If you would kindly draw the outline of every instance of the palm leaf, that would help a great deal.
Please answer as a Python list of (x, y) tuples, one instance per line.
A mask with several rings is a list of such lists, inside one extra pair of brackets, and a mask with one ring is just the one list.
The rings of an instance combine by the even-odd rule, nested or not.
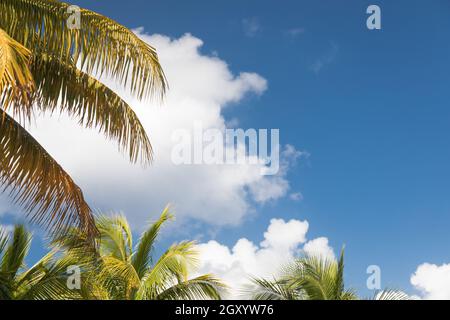
[(301, 296), (285, 281), (275, 279), (272, 281), (262, 278), (251, 278), (252, 283), (253, 284), (243, 291), (246, 295), (249, 294), (251, 295), (251, 299), (256, 300), (300, 300)]
[(43, 48), (45, 52), (51, 53), (65, 61), (73, 59), (75, 64), (80, 63), (81, 67), (86, 69), (89, 74), (99, 71), (113, 77), (125, 85), (129, 85), (132, 93), (140, 98), (147, 97), (157, 92), (164, 94), (166, 87), (166, 81), (155, 50), (126, 28), (113, 20), (91, 11), (84, 9), (80, 10), (81, 23), (78, 29), (68, 28), (67, 21), (71, 14), (69, 10), (70, 4), (52, 0), (1, 0), (0, 5), (0, 26), (13, 38), (24, 45), (32, 51), (36, 52)]
[(54, 256), (54, 252), (50, 252), (39, 261), (31, 268), (21, 276), (18, 282), (18, 294), (16, 299), (25, 300), (54, 300), (81, 299), (80, 291), (76, 289), (69, 289), (67, 282), (68, 278), (67, 273), (68, 267), (74, 265), (78, 265), (78, 262), (68, 255), (63, 256), (56, 259)]
[(404, 292), (400, 290), (387, 289), (376, 292), (371, 300), (410, 300), (410, 297)]
[(132, 253), (132, 236), (131, 229), (125, 217), (121, 215), (116, 215), (112, 217), (102, 215), (97, 218), (97, 222), (96, 224), (100, 233), (100, 245), (101, 255), (111, 256), (117, 259), (128, 263)]
[(91, 211), (84, 198), (80, 189), (63, 169), (27, 131), (23, 127), (7, 114), (3, 112), (0, 129), (0, 184), (5, 190), (9, 190), (15, 202), (22, 205), (33, 221), (49, 227), (53, 233), (62, 232), (66, 227), (74, 225), (91, 237), (97, 234)]
[(186, 241), (171, 246), (142, 278), (140, 288), (136, 295), (137, 299), (153, 299), (170, 285), (169, 283), (175, 278), (180, 282), (187, 281), (188, 279), (188, 272), (197, 266), (197, 257), (198, 253), (195, 249), (195, 243)]
[(29, 69), (29, 62), (32, 54), (29, 50), (13, 39), (0, 28), (0, 109), (7, 110), (13, 106), (17, 116), (29, 118), (31, 114), (31, 96), (34, 86), (32, 75)]
[(91, 76), (77, 69), (73, 62), (63, 62), (56, 57), (46, 54), (35, 54), (31, 68), (36, 85), (36, 99), (40, 110), (45, 111), (65, 111), (71, 116), (77, 118), (80, 124), (89, 128), (93, 127), (104, 133), (106, 137), (118, 141), (120, 151), (127, 151), (131, 161), (136, 162), (139, 158), (144, 165), (152, 160), (152, 148), (146, 132), (137, 116), (128, 104), (109, 88)]
[(22, 225), (17, 225), (14, 229), (11, 241), (9, 241), (8, 245), (2, 258), (1, 265), (0, 267), (2, 272), (7, 273), (10, 279), (15, 278), (20, 268), (24, 266), (24, 260), (29, 250), (31, 242), (31, 234), (24, 229), (26, 228)]
[(140, 283), (140, 280), (134, 268), (129, 262), (121, 260), (111, 256), (103, 256), (101, 262), (101, 268), (99, 268), (99, 272), (95, 275), (96, 281), (110, 292), (113, 297), (123, 299), (130, 299), (132, 295), (138, 288)]
[(9, 236), (7, 231), (4, 227), (0, 225), (0, 258), (2, 257), (3, 251), (5, 248), (7, 244)]
[(155, 300), (189, 300), (206, 299), (221, 300), (221, 292), (225, 290), (226, 286), (219, 280), (213, 276), (207, 274), (180, 283), (170, 287), (162, 292), (156, 296)]
[(173, 217), (169, 212), (169, 207), (166, 207), (159, 218), (147, 231), (143, 233), (139, 241), (138, 247), (133, 255), (132, 260), (132, 264), (137, 272), (140, 278), (142, 277), (147, 270), (151, 261), (151, 257), (150, 254), (156, 239), (162, 226), (165, 222)]

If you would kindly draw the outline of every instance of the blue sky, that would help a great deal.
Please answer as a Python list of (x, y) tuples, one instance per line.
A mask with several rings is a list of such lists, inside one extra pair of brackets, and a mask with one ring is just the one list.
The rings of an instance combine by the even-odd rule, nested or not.
[[(131, 28), (142, 27), (149, 33), (157, 33), (177, 38), (188, 32), (203, 40), (202, 54), (210, 55), (217, 54), (233, 72), (247, 71), (256, 72), (268, 81), (268, 88), (260, 97), (249, 97), (240, 102), (241, 107), (229, 107), (225, 112), (226, 119), (239, 118), (239, 126), (245, 128), (280, 128), (281, 142), (309, 152), (310, 157), (290, 170), (287, 177), (293, 190), (302, 192), (303, 201), (291, 201), (287, 197), (262, 205), (255, 204), (256, 214), (241, 225), (217, 229), (216, 240), (231, 247), (242, 236), (258, 243), (272, 218), (308, 220), (310, 227), (308, 238), (326, 236), (336, 251), (345, 243), (347, 284), (365, 294), (366, 267), (374, 263), (382, 267), (382, 285), (412, 291), (410, 276), (422, 262), (441, 264), (450, 261), (448, 253), (450, 214), (450, 89), (450, 2), (445, 0), (421, 1), (270, 1), (132, 1), (103, 1), (75, 1), (79, 5), (110, 17)], [(382, 30), (369, 31), (366, 27), (366, 7), (371, 4), (380, 5), (382, 12)], [(164, 239), (163, 244), (180, 239), (175, 235)]]

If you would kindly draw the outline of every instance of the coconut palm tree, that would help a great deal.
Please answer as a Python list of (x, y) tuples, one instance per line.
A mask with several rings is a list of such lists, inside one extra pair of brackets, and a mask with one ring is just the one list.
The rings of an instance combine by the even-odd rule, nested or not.
[(162, 213), (159, 219), (143, 232), (138, 243), (134, 247), (132, 233), (129, 225), (125, 217), (121, 215), (108, 216), (100, 215), (96, 220), (96, 225), (100, 233), (97, 243), (98, 250), (91, 248), (89, 242), (76, 230), (70, 234), (55, 240), (56, 243), (64, 249), (67, 255), (87, 266), (84, 270), (82, 294), (85, 299), (144, 300), (204, 299), (220, 299), (222, 291), (226, 289), (225, 285), (212, 275), (208, 274), (190, 278), (188, 274), (195, 272), (198, 260), (194, 242), (186, 241), (174, 244), (160, 256), (158, 260), (153, 260), (153, 247), (163, 224), (172, 218), (167, 207)]
[(62, 257), (58, 259), (54, 259), (55, 252), (51, 252), (45, 256), (30, 268), (26, 268), (25, 263), (25, 259), (29, 251), (32, 238), (31, 233), (27, 231), (23, 225), (16, 225), (11, 235), (4, 229), (0, 227), (0, 300), (24, 300), (73, 299), (80, 299), (81, 296), (77, 290), (70, 290), (67, 284), (67, 268), (75, 263), (70, 257)]
[[(252, 278), (252, 285), (244, 290), (251, 295), (253, 299), (260, 300), (355, 300), (359, 299), (354, 290), (345, 288), (344, 283), (344, 250), (342, 249), (338, 260), (318, 255), (305, 255), (282, 269), (281, 276), (277, 279), (270, 280), (261, 278)], [(399, 290), (386, 289), (376, 292), (370, 300), (405, 300), (409, 298), (405, 293)]]
[[(119, 149), (127, 153), (132, 162), (139, 161), (146, 164), (151, 160), (152, 150), (149, 140), (138, 118), (129, 105), (110, 89), (93, 76), (105, 75), (120, 83), (140, 100), (157, 94), (162, 97), (166, 89), (166, 81), (155, 50), (126, 28), (114, 21), (89, 10), (81, 9), (75, 13), (73, 6), (54, 0), (0, 0), (0, 186), (3, 191), (8, 191), (14, 201), (22, 206), (32, 221), (42, 224), (53, 232), (60, 231), (68, 226), (76, 226), (91, 236), (97, 234), (91, 210), (84, 198), (81, 190), (59, 164), (26, 130), (26, 126), (36, 112), (65, 112), (78, 121), (81, 126), (96, 128), (108, 138), (118, 141)], [(71, 23), (74, 14), (79, 18), (79, 25)]]
[(252, 294), (254, 299), (261, 300), (355, 300), (357, 297), (353, 290), (344, 288), (344, 251), (342, 250), (338, 260), (316, 255), (307, 255), (295, 260), (291, 265), (285, 266), (280, 279), (271, 281), (264, 279), (252, 279), (255, 287)]

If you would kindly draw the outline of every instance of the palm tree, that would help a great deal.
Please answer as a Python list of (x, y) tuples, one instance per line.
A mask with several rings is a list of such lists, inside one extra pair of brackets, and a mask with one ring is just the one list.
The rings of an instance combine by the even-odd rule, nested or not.
[(110, 19), (88, 10), (80, 9), (80, 25), (75, 29), (67, 21), (72, 14), (70, 5), (54, 0), (1, 0), (0, 5), (0, 188), (9, 192), (15, 202), (22, 206), (33, 222), (37, 222), (54, 232), (61, 231), (64, 227), (75, 226), (92, 237), (97, 234), (91, 210), (84, 198), (81, 190), (59, 164), (24, 128), (36, 112), (64, 112), (77, 119), (81, 126), (98, 128), (106, 137), (117, 141), (120, 150), (126, 152), (132, 162), (149, 163), (152, 157), (152, 148), (144, 129), (136, 115), (124, 100), (94, 77), (102, 74), (114, 79), (139, 99), (151, 97), (158, 93), (163, 96), (166, 89), (166, 81), (155, 50), (126, 28)]
[(167, 207), (162, 213), (159, 219), (154, 223), (142, 234), (138, 244), (134, 247), (131, 229), (125, 217), (120, 215), (111, 216), (101, 215), (95, 221), (100, 234), (97, 245), (98, 249), (90, 248), (90, 244), (75, 230), (71, 235), (59, 238), (54, 241), (65, 250), (67, 255), (72, 256), (86, 266), (84, 270), (82, 294), (85, 299), (144, 300), (204, 299), (220, 299), (221, 293), (226, 288), (218, 279), (209, 274), (203, 275), (193, 278), (188, 277), (191, 272), (195, 272), (197, 265), (197, 252), (193, 241), (185, 241), (174, 244), (160, 256), (159, 260), (153, 261), (153, 249), (155, 242), (164, 223), (172, 218)]
[[(269, 280), (261, 278), (252, 278), (253, 285), (244, 291), (251, 294), (252, 298), (256, 300), (355, 300), (359, 299), (354, 290), (345, 288), (344, 283), (344, 250), (342, 249), (338, 260), (333, 259), (317, 255), (306, 255), (296, 260), (289, 265), (283, 268), (281, 276), (277, 279)], [(399, 290), (386, 289), (376, 292), (370, 300), (405, 300), (409, 299), (408, 295)]]
[(22, 225), (16, 225), (11, 237), (4, 229), (0, 227), (0, 300), (9, 300), (13, 299), (22, 300), (73, 299), (80, 299), (81, 297), (78, 291), (69, 289), (67, 285), (67, 268), (76, 262), (67, 257), (62, 257), (58, 259), (54, 259), (55, 252), (51, 252), (45, 256), (30, 268), (26, 268), (24, 262), (30, 247), (32, 236)]
[(253, 298), (257, 300), (355, 300), (357, 297), (353, 290), (344, 288), (344, 251), (342, 250), (338, 261), (328, 258), (316, 255), (307, 255), (301, 258), (297, 259), (290, 265), (284, 268), (283, 273), (279, 280), (274, 279), (273, 281), (256, 278), (252, 280), (256, 288), (253, 291)]

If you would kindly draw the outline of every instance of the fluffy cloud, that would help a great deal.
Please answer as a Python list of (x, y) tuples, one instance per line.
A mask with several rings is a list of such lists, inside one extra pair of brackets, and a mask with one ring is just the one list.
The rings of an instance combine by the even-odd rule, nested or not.
[[(30, 131), (73, 177), (83, 190), (91, 205), (98, 209), (123, 211), (135, 226), (155, 217), (167, 203), (171, 202), (179, 219), (192, 218), (215, 225), (235, 225), (242, 221), (255, 204), (279, 199), (287, 194), (289, 187), (284, 166), (277, 176), (264, 176), (260, 174), (261, 165), (176, 165), (171, 162), (172, 138), (173, 132), (180, 129), (192, 130), (194, 123), (201, 123), (204, 129), (211, 128), (225, 130), (226, 122), (221, 112), (230, 104), (238, 104), (247, 94), (260, 95), (267, 89), (267, 80), (255, 73), (242, 72), (236, 75), (231, 72), (226, 62), (216, 57), (201, 53), (202, 41), (194, 36), (187, 34), (175, 40), (162, 35), (148, 35), (137, 29), (138, 35), (158, 49), (159, 55), (170, 85), (170, 89), (163, 105), (138, 101), (109, 79), (101, 79), (128, 101), (140, 118), (150, 137), (155, 151), (155, 160), (152, 166), (146, 169), (131, 165), (124, 156), (118, 153), (115, 143), (106, 141), (104, 137), (93, 130), (79, 128), (75, 121), (64, 115), (50, 117), (46, 115), (37, 117)], [(286, 147), (280, 165), (293, 162), (298, 156), (294, 147)]]
[(200, 244), (198, 246), (200, 253), (201, 268), (198, 274), (205, 273), (212, 273), (218, 276), (231, 286), (230, 294), (230, 298), (238, 298), (242, 296), (241, 289), (249, 283), (249, 276), (253, 276), (270, 278), (277, 275), (281, 266), (287, 263), (302, 251), (302, 244), (304, 244), (303, 251), (309, 254), (324, 254), (330, 257), (334, 257), (333, 249), (329, 247), (327, 238), (319, 238), (306, 242), (306, 236), (309, 226), (308, 221), (291, 220), (287, 222), (281, 219), (272, 219), (264, 235), (264, 240), (258, 245), (245, 238), (239, 239), (232, 248), (214, 241)]
[(324, 237), (320, 237), (310, 241), (305, 244), (303, 249), (306, 254), (311, 255), (315, 255), (325, 257), (329, 259), (335, 259), (335, 257), (333, 249), (329, 246), (328, 239)]
[(419, 265), (415, 272), (411, 277), (410, 281), (413, 286), (421, 292), (424, 299), (441, 300), (450, 300), (450, 264), (443, 264), (439, 266), (435, 264), (425, 263), (420, 265)]

